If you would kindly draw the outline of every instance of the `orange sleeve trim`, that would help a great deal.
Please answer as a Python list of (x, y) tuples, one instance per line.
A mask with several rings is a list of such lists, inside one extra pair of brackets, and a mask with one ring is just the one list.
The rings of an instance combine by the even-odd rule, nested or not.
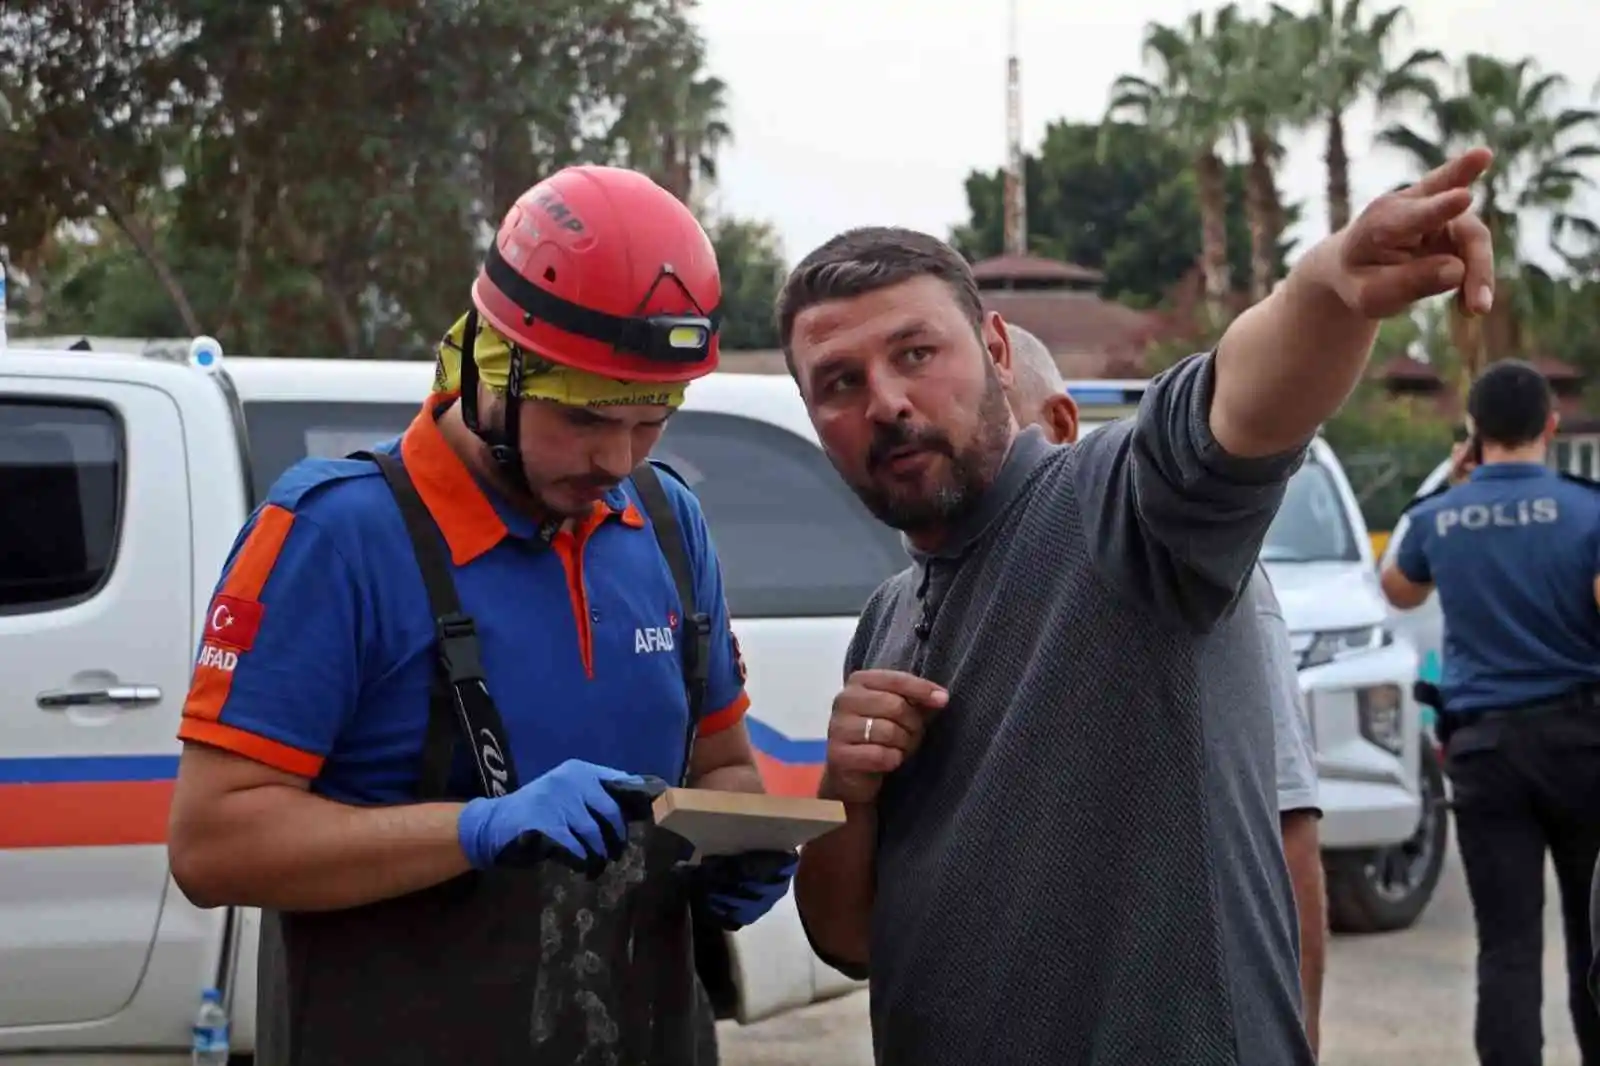
[(185, 717), (181, 723), (178, 736), (181, 740), (195, 742), (228, 751), (284, 772), (306, 778), (315, 778), (325, 762), (322, 757), (221, 722)]
[(747, 693), (741, 690), (738, 696), (728, 705), (703, 717), (698, 733), (703, 736), (711, 735), (729, 728), (739, 723), (750, 707), (750, 700)]
[[(257, 603), (286, 542), (294, 522), (294, 513), (276, 505), (267, 505), (262, 510), (236, 556), (232, 568), (217, 595)], [(242, 653), (224, 652), (209, 655), (210, 644), (203, 649), (195, 669), (184, 711), (185, 715), (196, 719), (214, 721), (220, 718), (229, 695), (234, 670)]]

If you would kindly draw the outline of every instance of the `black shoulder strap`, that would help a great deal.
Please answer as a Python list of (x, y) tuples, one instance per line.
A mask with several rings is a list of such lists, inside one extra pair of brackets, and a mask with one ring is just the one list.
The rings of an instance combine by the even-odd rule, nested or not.
[(683, 613), (683, 637), (679, 648), (689, 708), (689, 722), (682, 769), (682, 781), (686, 783), (708, 685), (711, 642), (710, 616), (700, 610), (695, 594), (695, 583), (681, 527), (652, 462), (646, 460), (633, 471), (632, 478), (659, 545), (673, 576)]
[(453, 579), (445, 540), (401, 462), (384, 453), (356, 452), (348, 458), (375, 461), (395, 499), (408, 532), (435, 620), (437, 660), (423, 758), (420, 791), (422, 799), (446, 798), (457, 738), (465, 738), (483, 795), (493, 797), (516, 791), (519, 782), (501, 716), (488, 690), (474, 620), (463, 611)]

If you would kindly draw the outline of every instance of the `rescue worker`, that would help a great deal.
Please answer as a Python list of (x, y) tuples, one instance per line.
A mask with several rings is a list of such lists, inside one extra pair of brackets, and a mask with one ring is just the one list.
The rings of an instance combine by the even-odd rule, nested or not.
[(1394, 559), (1381, 574), (1385, 595), (1397, 608), (1415, 609), (1437, 588), (1445, 629), (1439, 729), (1453, 786), (1453, 811), (1478, 932), (1476, 1048), (1484, 1066), (1534, 1066), (1541, 1062), (1542, 944), (1545, 865), (1548, 851), (1559, 881), (1569, 978), (1569, 1004), (1585, 1066), (1600, 1066), (1600, 1017), (1585, 985), (1593, 950), (1588, 918), (1590, 882), (1600, 850), (1600, 536), (1600, 486), (1549, 470), (1545, 461), (1558, 421), (1547, 380), (1527, 362), (1496, 362), (1472, 385), (1467, 403), (1473, 434), (1457, 451), (1455, 484), (1413, 505)]
[(720, 278), (711, 243), (688, 209), (640, 173), (586, 165), (563, 170), (524, 193), (504, 218), (460, 319), (439, 345), (435, 389), (403, 436), (343, 460), (307, 460), (283, 474), (241, 532), (216, 588), (179, 734), (185, 742), (171, 815), (170, 862), (179, 887), (198, 905), (264, 908), (258, 998), (259, 1066), (691, 1065), (696, 1062), (692, 913), (730, 929), (753, 922), (785, 894), (796, 855), (765, 852), (687, 865), (684, 841), (650, 824), (650, 801), (667, 783), (730, 791), (763, 791), (745, 727), (744, 669), (724, 604), (720, 566), (695, 497), (666, 470), (643, 462), (691, 382), (717, 366)]
[[(1238, 609), (1247, 612), (1250, 624), (1227, 630), (1207, 651), (1246, 663), (1262, 682), (1253, 688), (1271, 711), (1278, 810), (1284, 857), (1292, 885), (1298, 919), (1301, 994), (1306, 1032), (1314, 1055), (1320, 1046), (1320, 1000), (1325, 971), (1326, 895), (1318, 828), (1322, 814), (1311, 729), (1286, 623), (1266, 569), (1257, 562)], [(1045, 345), (1027, 329), (1009, 323), (1011, 384), (1004, 389), (1019, 427), (1038, 425), (1052, 444), (1076, 443), (1079, 430), (1078, 409), (1055, 362)]]

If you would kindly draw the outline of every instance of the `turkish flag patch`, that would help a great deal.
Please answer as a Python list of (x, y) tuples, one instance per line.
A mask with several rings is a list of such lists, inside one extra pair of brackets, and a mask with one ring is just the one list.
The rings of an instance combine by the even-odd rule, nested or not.
[(211, 603), (205, 629), (205, 641), (239, 651), (249, 651), (258, 632), (264, 607), (258, 602), (220, 594)]

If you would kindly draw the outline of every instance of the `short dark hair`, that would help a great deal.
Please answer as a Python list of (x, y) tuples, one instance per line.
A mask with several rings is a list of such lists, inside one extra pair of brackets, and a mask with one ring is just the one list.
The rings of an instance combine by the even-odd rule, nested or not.
[(924, 233), (900, 227), (859, 227), (842, 232), (808, 254), (792, 269), (776, 300), (775, 317), (781, 345), (791, 376), (794, 372), (791, 341), (795, 319), (804, 310), (827, 301), (853, 298), (923, 276), (935, 277), (948, 285), (976, 331), (981, 328), (983, 313), (978, 287), (970, 266), (959, 252), (943, 241)]
[(1515, 447), (1535, 441), (1544, 431), (1553, 407), (1553, 394), (1548, 381), (1540, 371), (1528, 362), (1517, 360), (1503, 360), (1490, 365), (1471, 386), (1467, 400), (1467, 409), (1479, 439), (1508, 447)]

